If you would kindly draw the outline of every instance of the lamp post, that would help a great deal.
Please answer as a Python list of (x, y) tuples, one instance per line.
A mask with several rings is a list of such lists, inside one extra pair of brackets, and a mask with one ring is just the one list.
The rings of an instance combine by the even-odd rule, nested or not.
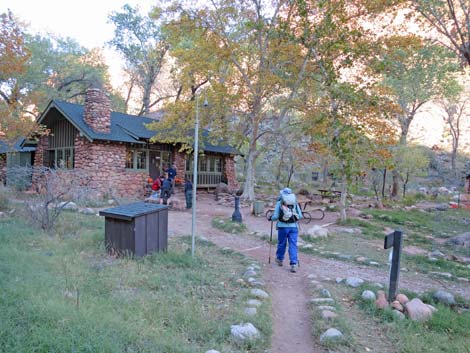
[[(198, 164), (198, 138), (199, 132), (198, 134), (199, 126), (199, 95), (196, 95), (196, 110), (195, 133), (194, 139), (193, 160), (193, 181), (192, 204), (192, 222), (191, 245), (191, 256), (194, 257), (195, 253), (195, 244), (196, 222), (196, 199)], [(207, 107), (209, 105), (206, 99), (203, 106)]]

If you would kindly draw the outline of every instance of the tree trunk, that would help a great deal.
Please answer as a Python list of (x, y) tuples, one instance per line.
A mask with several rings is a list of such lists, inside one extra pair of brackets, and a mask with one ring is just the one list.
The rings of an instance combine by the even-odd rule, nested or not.
[(294, 166), (293, 161), (292, 161), (289, 171), (287, 182), (287, 187), (291, 187), (290, 186), (291, 179), (294, 173)]
[(278, 185), (280, 184), (281, 180), (282, 165), (284, 164), (284, 159), (285, 149), (282, 149), (282, 150), (279, 161), (277, 170), (276, 181)]
[(392, 186), (391, 195), (390, 195), (392, 199), (396, 198), (398, 196), (399, 182), (399, 175), (397, 170), (393, 170), (392, 173)]
[[(409, 128), (414, 116), (414, 113), (410, 113), (409, 115), (403, 116), (401, 120), (400, 121), (401, 131), (399, 143), (402, 146), (406, 146), (407, 142), (407, 135), (409, 131)], [(400, 176), (396, 168), (392, 173), (392, 186), (391, 195), (390, 195), (392, 199), (397, 197), (398, 195), (399, 186), (399, 182)]]
[(254, 182), (254, 177), (256, 154), (255, 156), (256, 151), (250, 146), (250, 150), (248, 151), (248, 155), (246, 160), (245, 171), (245, 175), (246, 177), (243, 192), (243, 198), (251, 201), (255, 201)]
[(147, 116), (149, 112), (150, 100), (150, 94), (151, 90), (150, 87), (146, 86), (144, 90), (143, 103), (143, 104), (142, 116)]
[(382, 199), (386, 198), (385, 197), (385, 188), (386, 182), (387, 168), (384, 168), (383, 173), (382, 190)]
[(404, 198), (406, 194), (407, 184), (409, 180), (409, 175), (410, 175), (408, 171), (406, 174), (406, 177), (404, 181), (403, 182), (403, 198)]
[(346, 222), (347, 218), (347, 214), (346, 212), (347, 208), (346, 203), (347, 189), (347, 185), (344, 175), (342, 178), (341, 194), (340, 201), (340, 218), (341, 222)]
[(323, 162), (322, 173), (322, 182), (324, 186), (327, 186), (328, 182), (328, 170), (329, 172), (328, 164), (328, 160), (326, 159), (325, 158)]
[(456, 159), (458, 147), (458, 139), (456, 138), (454, 138), (452, 145), (451, 162), (451, 166), (454, 177), (455, 178), (457, 178)]

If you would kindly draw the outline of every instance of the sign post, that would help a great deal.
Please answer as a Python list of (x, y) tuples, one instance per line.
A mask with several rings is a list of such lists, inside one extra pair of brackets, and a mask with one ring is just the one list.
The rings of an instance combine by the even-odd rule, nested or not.
[(394, 232), (389, 234), (385, 236), (384, 243), (384, 249), (388, 249), (393, 246), (390, 274), (389, 285), (389, 292), (388, 299), (391, 303), (395, 298), (397, 293), (399, 277), (400, 267), (400, 261), (402, 246), (402, 240), (403, 232), (399, 230), (395, 230)]

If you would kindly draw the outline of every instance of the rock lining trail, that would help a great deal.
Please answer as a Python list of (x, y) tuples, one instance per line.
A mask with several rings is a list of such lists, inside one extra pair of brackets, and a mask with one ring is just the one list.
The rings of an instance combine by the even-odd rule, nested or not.
[[(211, 226), (211, 222), (214, 217), (230, 218), (234, 208), (218, 205), (211, 195), (202, 193), (198, 195), (197, 212), (196, 234), (206, 238), (220, 247), (227, 247), (256, 259), (262, 266), (262, 276), (272, 300), (272, 308), (273, 326), (272, 343), (269, 353), (313, 353), (325, 351), (313, 337), (312, 328), (312, 318), (309, 302), (311, 295), (308, 286), (308, 274), (314, 274), (320, 278), (333, 280), (337, 277), (344, 278), (350, 276), (359, 277), (367, 281), (385, 283), (388, 279), (388, 270), (325, 258), (299, 252), (300, 267), (298, 273), (290, 273), (288, 266), (279, 267), (274, 262), (275, 245), (271, 250), (271, 264), (268, 263), (269, 253), (269, 244), (258, 237), (252, 236), (225, 233)], [(442, 288), (459, 294), (466, 298), (470, 298), (470, 286), (447, 281), (440, 281), (433, 279), (427, 279), (423, 282), (423, 274), (403, 273), (400, 279), (400, 287), (419, 292), (434, 289)], [(191, 211), (169, 211), (169, 236), (191, 235)], [(241, 210), (244, 223), (247, 227), (248, 233), (255, 232), (269, 235), (270, 227), (269, 223), (265, 218), (251, 216), (247, 208)], [(324, 224), (334, 221), (336, 215), (330, 215), (320, 222)]]

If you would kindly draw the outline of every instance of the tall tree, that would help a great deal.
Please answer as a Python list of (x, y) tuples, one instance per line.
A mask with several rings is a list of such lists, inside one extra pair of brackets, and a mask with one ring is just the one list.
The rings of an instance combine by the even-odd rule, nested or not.
[(288, 15), (293, 5), (292, 1), (236, 0), (238, 1), (218, 0), (197, 9), (180, 5), (173, 8), (173, 13), (177, 13), (177, 18), (170, 25), (178, 37), (173, 39), (172, 53), (177, 59), (180, 66), (182, 94), (186, 96), (187, 101), (178, 103), (180, 108), (177, 114), (173, 114), (174, 120), (165, 122), (174, 125), (184, 120), (189, 128), (194, 115), (194, 96), (201, 84), (208, 83), (206, 93), (209, 97), (211, 108), (206, 116), (213, 132), (224, 132), (239, 141), (245, 153), (245, 170), (244, 197), (250, 200), (254, 199), (255, 166), (260, 153), (260, 142), (275, 133), (272, 122), (279, 119), (285, 120), (302, 81), (306, 76), (308, 58), (313, 54), (308, 50), (303, 52), (298, 39), (287, 31), (292, 20)]
[(312, 135), (314, 152), (328, 155), (337, 168), (336, 172), (341, 180), (342, 195), (341, 200), (341, 219), (346, 220), (346, 200), (347, 188), (353, 177), (362, 173), (362, 167), (359, 156), (364, 154), (374, 145), (370, 143), (372, 137), (387, 140), (392, 135), (384, 116), (389, 111), (387, 104), (382, 104), (367, 79), (367, 74), (363, 69), (368, 67), (368, 63), (374, 53), (374, 38), (368, 36), (360, 24), (366, 14), (386, 10), (380, 6), (368, 8), (372, 4), (366, 1), (350, 2), (338, 0), (328, 1), (296, 1), (296, 10), (293, 14), (302, 30), (296, 30), (304, 46), (312, 51), (311, 65), (312, 69), (302, 88), (302, 103), (300, 107), (305, 117), (305, 131)]
[(124, 57), (126, 64), (126, 71), (129, 72), (132, 79), (132, 85), (130, 85), (128, 96), (130, 95), (134, 85), (140, 89), (142, 94), (141, 107), (137, 115), (147, 115), (152, 107), (161, 100), (157, 98), (152, 101), (152, 91), (155, 87), (157, 83), (157, 79), (161, 71), (168, 48), (168, 44), (157, 22), (148, 16), (143, 16), (138, 12), (138, 8), (133, 8), (127, 4), (122, 7), (122, 12), (114, 12), (109, 17), (110, 21), (116, 26), (114, 33), (114, 37), (109, 43)]
[(26, 47), (24, 39), (24, 30), (19, 22), (14, 17), (12, 13), (9, 11), (0, 15), (0, 115), (2, 118), (0, 121), (0, 138), (11, 143), (15, 142), (18, 137), (27, 135), (33, 129), (34, 125), (31, 119), (24, 118), (21, 112), (21, 106), (18, 98), (21, 94), (21, 86), (17, 79), (27, 71), (27, 63), (31, 55), (30, 51)]
[[(382, 77), (381, 85), (384, 93), (384, 99), (389, 99), (391, 103), (396, 105), (397, 111), (394, 115), (395, 121), (397, 122), (400, 136), (399, 145), (406, 145), (410, 126), (419, 110), (427, 103), (437, 98), (450, 95), (458, 84), (453, 74), (459, 69), (453, 53), (442, 47), (426, 44), (418, 37), (411, 35), (405, 36), (391, 36), (383, 40), (382, 53), (374, 66)], [(398, 193), (399, 173), (398, 169), (394, 169), (393, 174), (392, 197), (396, 197)]]
[(459, 69), (451, 52), (438, 46), (426, 45), (417, 36), (409, 36), (394, 36), (385, 39), (382, 54), (376, 63), (376, 67), (383, 78), (380, 84), (383, 88), (387, 98), (397, 105), (398, 111), (395, 116), (399, 126), (401, 143), (406, 144), (410, 126), (417, 113), (424, 105), (432, 100), (449, 95), (458, 84), (453, 74)]
[(451, 138), (452, 147), (451, 154), (451, 166), (454, 177), (457, 177), (456, 159), (461, 135), (461, 124), (465, 115), (466, 109), (469, 103), (470, 98), (467, 88), (461, 95), (457, 95), (442, 99), (440, 103), (444, 111), (443, 119), (446, 124), (446, 128)]
[(412, 0), (411, 2), (414, 8), (426, 21), (428, 25), (435, 29), (440, 33), (441, 37), (440, 43), (457, 54), (463, 64), (467, 66), (470, 65), (470, 4), (468, 0)]

